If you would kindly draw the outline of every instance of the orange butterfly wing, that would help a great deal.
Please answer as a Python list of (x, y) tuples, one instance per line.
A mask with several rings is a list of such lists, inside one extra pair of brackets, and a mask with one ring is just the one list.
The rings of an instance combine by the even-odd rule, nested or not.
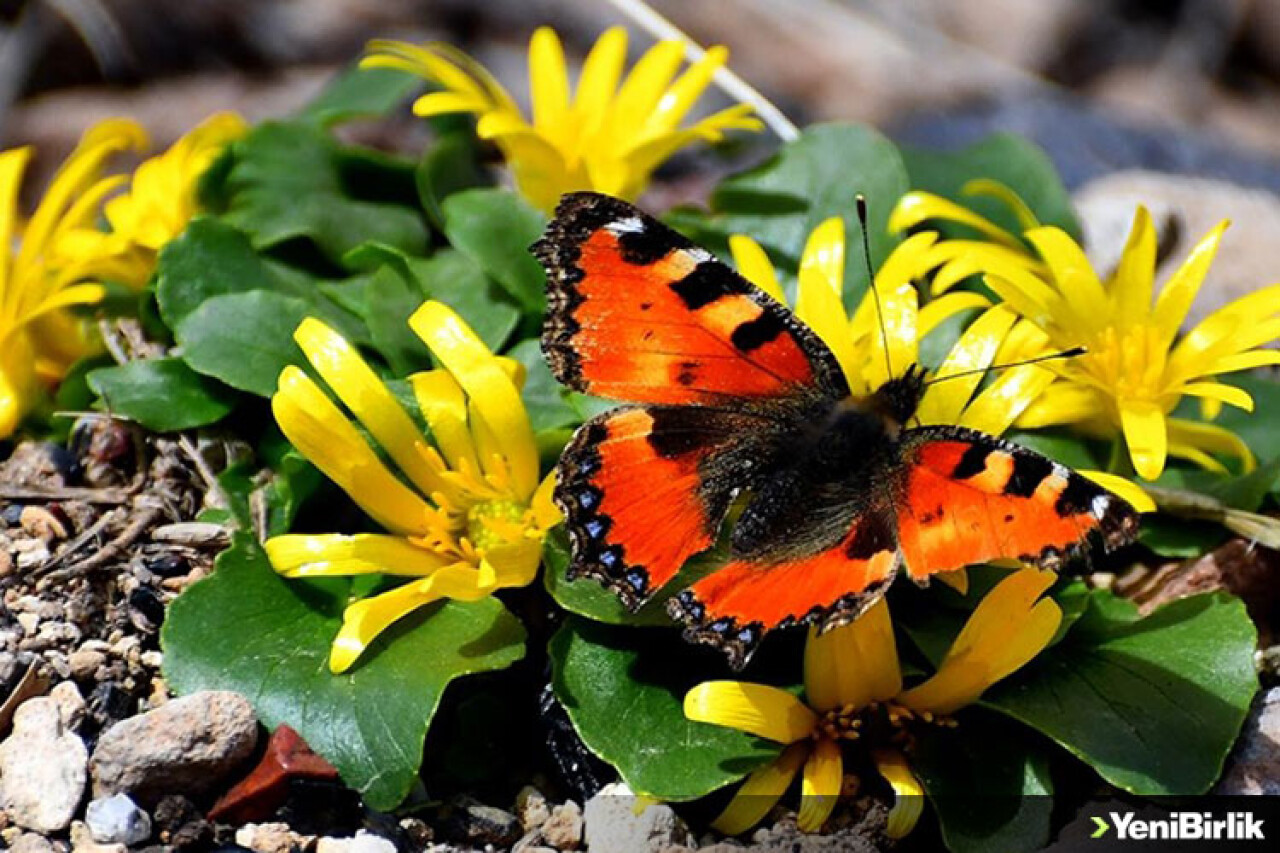
[(898, 535), (908, 575), (920, 581), (932, 574), (1000, 558), (1016, 558), (1055, 570), (1085, 547), (1094, 534), (1110, 549), (1132, 540), (1138, 527), (1138, 514), (1129, 504), (1078, 474), (1030, 450), (977, 432), (955, 427), (931, 427), (907, 432), (902, 453), (907, 470), (898, 505)]
[(712, 405), (788, 395), (806, 387), (840, 398), (849, 392), (839, 365), (813, 332), (797, 320), (791, 312), (684, 237), (630, 205), (607, 196), (583, 192), (564, 196), (545, 237), (532, 248), (548, 270), (548, 313), (543, 334), (543, 350), (556, 377), (570, 388), (608, 398), (640, 403)]

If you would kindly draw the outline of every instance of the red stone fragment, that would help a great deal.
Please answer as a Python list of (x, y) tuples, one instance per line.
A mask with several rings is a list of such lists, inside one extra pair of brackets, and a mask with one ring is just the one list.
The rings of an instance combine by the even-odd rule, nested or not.
[(208, 814), (210, 820), (234, 825), (265, 821), (284, 803), (288, 795), (289, 782), (295, 779), (318, 780), (338, 780), (338, 772), (334, 767), (312, 750), (298, 733), (287, 725), (281, 725), (270, 736), (263, 758), (251, 772), (217, 801)]

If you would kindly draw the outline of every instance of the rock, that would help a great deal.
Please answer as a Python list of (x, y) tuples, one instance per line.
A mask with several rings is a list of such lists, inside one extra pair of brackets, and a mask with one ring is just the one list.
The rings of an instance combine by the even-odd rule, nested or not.
[(66, 727), (57, 701), (48, 697), (39, 697), (23, 702), (14, 717), (12, 734), (0, 745), (0, 805), (16, 825), (47, 834), (59, 832), (68, 826), (83, 796), (87, 778), (86, 768), (88, 756), (83, 741)]
[(80, 648), (72, 652), (69, 656), (69, 661), (72, 677), (79, 681), (89, 681), (93, 679), (98, 668), (106, 663), (107, 658), (104, 653), (91, 649)]
[(434, 829), (421, 819), (413, 817), (406, 817), (399, 821), (399, 829), (407, 838), (410, 850), (424, 850), (434, 839)]
[(549, 845), (563, 851), (577, 850), (581, 842), (583, 831), (583, 809), (571, 800), (552, 809), (550, 816), (541, 826), (541, 835)]
[(127, 853), (127, 846), (121, 843), (98, 843), (93, 837), (92, 832), (85, 822), (76, 820), (72, 822), (70, 830), (70, 837), (72, 853)]
[(450, 813), (447, 823), (449, 835), (455, 839), (475, 846), (492, 845), (498, 848), (511, 847), (522, 835), (520, 821), (513, 815), (500, 809), (485, 805), (469, 797), (457, 797), (450, 805)]
[(156, 799), (166, 794), (198, 794), (210, 790), (253, 753), (257, 743), (258, 731), (253, 709), (244, 698), (232, 692), (201, 692), (175, 700), (139, 716), (125, 719), (108, 729), (100, 738), (91, 761), (95, 797), (125, 791), (145, 801)]
[(1219, 795), (1280, 795), (1280, 687), (1272, 687), (1257, 696), (1236, 745), (1226, 764), (1226, 769), (1213, 792)]
[(134, 846), (150, 837), (152, 829), (151, 818), (125, 794), (116, 794), (111, 796), (92, 800), (86, 809), (85, 820), (94, 840), (99, 843), (119, 843)]
[(584, 811), (586, 849), (596, 853), (656, 853), (664, 848), (685, 843), (689, 840), (689, 831), (669, 806), (657, 804), (646, 807), (639, 814), (635, 813), (636, 797), (624, 783), (611, 783), (603, 788), (587, 802)]
[(312, 844), (313, 837), (301, 836), (291, 831), (287, 823), (263, 823), (261, 824), (247, 824), (236, 830), (235, 837), (236, 844), (259, 853), (298, 853)]
[(387, 838), (361, 830), (352, 838), (334, 838), (326, 837), (319, 839), (316, 849), (316, 853), (396, 853), (397, 849), (395, 844)]
[(515, 804), (515, 810), (522, 827), (526, 833), (541, 827), (551, 814), (546, 798), (536, 787), (527, 784), (517, 794)]
[(1223, 181), (1133, 170), (1113, 173), (1085, 184), (1072, 196), (1081, 219), (1088, 254), (1101, 275), (1114, 269), (1123, 249), (1136, 206), (1140, 203), (1149, 210), (1161, 240), (1156, 282), (1163, 282), (1184, 260), (1191, 248), (1224, 218), (1232, 220), (1189, 315), (1187, 323), (1193, 323), (1217, 307), (1274, 281), (1275, 266), (1271, 259), (1280, 240), (1280, 195)]
[(50, 697), (56, 702), (64, 726), (71, 731), (78, 730), (86, 715), (86, 702), (74, 682), (65, 681), (54, 686), (50, 693)]
[(48, 839), (37, 833), (28, 832), (21, 835), (8, 847), (10, 853), (54, 853), (54, 847)]

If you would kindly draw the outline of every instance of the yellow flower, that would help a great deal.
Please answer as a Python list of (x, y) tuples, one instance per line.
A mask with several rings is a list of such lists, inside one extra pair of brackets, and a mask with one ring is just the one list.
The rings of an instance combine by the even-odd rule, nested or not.
[(486, 69), (461, 52), (442, 44), (415, 45), (396, 41), (372, 41), (361, 67), (389, 67), (418, 75), (442, 87), (417, 99), (413, 108), (420, 117), (463, 112), (477, 115), (479, 137), (493, 141), (501, 150), (522, 193), (538, 208), (550, 212), (564, 192), (594, 190), (634, 201), (645, 188), (655, 168), (681, 148), (697, 141), (719, 141), (727, 130), (758, 130), (761, 126), (748, 105), (736, 105), (682, 127), (681, 123), (728, 57), (727, 49), (715, 46), (676, 79), (686, 49), (681, 41), (660, 41), (643, 55), (627, 78), (623, 80), (628, 35), (622, 27), (609, 29), (599, 38), (584, 63), (575, 94), (571, 97), (564, 53), (556, 32), (543, 26), (533, 34), (528, 54), (533, 121), (528, 122), (511, 96)]
[[(947, 293), (920, 307), (914, 280), (923, 277), (944, 261), (936, 251), (937, 234), (929, 232), (912, 235), (895, 249), (876, 272), (876, 288), (884, 314), (882, 336), (874, 295), (869, 289), (850, 318), (842, 301), (846, 248), (843, 220), (834, 216), (817, 226), (808, 238), (799, 266), (794, 313), (820, 336), (840, 362), (853, 395), (866, 396), (919, 362), (919, 342), (942, 322), (964, 310), (987, 309), (971, 323), (936, 370), (932, 379), (992, 366), (1015, 330), (1016, 314), (973, 292)], [(1052, 374), (1033, 364), (1008, 369), (981, 391), (982, 373), (928, 385), (917, 414), (921, 424), (957, 424), (997, 435), (1005, 431), (1054, 378)], [(745, 235), (732, 235), (729, 245), (739, 272), (776, 299), (787, 303), (776, 272), (761, 246)]]
[(330, 654), (330, 667), (335, 673), (347, 670), (382, 630), (411, 611), (441, 599), (478, 600), (502, 588), (528, 585), (537, 574), (545, 531), (560, 520), (551, 498), (553, 475), (538, 482), (538, 450), (520, 393), (524, 371), (516, 361), (495, 356), (456, 313), (439, 302), (426, 302), (409, 321), (443, 367), (409, 377), (418, 406), (433, 439), (426, 438), (390, 391), (346, 340), (316, 319), (304, 320), (294, 337), (316, 371), (397, 471), (391, 469), (365, 435), (303, 370), (291, 366), (282, 371), (272, 406), (278, 424), (294, 446), (389, 532), (385, 534), (282, 535), (269, 540), (265, 546), (275, 570), (288, 577), (385, 574), (415, 578), (391, 590), (350, 604)]
[(905, 690), (887, 603), (883, 597), (854, 622), (821, 635), (810, 630), (804, 661), (805, 700), (777, 687), (733, 681), (703, 682), (686, 693), (683, 710), (689, 719), (732, 728), (788, 745), (774, 762), (751, 773), (713, 825), (727, 834), (741, 834), (763, 819), (803, 767), (798, 825), (806, 832), (818, 831), (830, 815), (841, 791), (844, 772), (842, 743), (884, 738), (884, 743), (864, 743), (875, 766), (896, 794), (887, 832), (896, 839), (912, 831), (923, 809), (923, 788), (908, 766), (911, 725), (956, 725), (950, 715), (975, 702), (986, 689), (1028, 663), (1046, 647), (1061, 624), (1061, 610), (1053, 600), (1040, 598), (1056, 579), (1054, 573), (1025, 567), (1008, 574), (979, 603), (933, 675)]
[(88, 328), (65, 309), (99, 302), (105, 292), (99, 284), (83, 283), (90, 275), (96, 256), (62, 257), (55, 248), (69, 231), (91, 225), (102, 199), (120, 185), (121, 178), (103, 177), (103, 166), (112, 155), (141, 146), (145, 137), (135, 123), (119, 120), (103, 122), (88, 131), (54, 178), (31, 218), (23, 224), (18, 208), (19, 187), (31, 152), (28, 147), (0, 152), (0, 416), (0, 438), (10, 435), (41, 394), (41, 384), (59, 380), (71, 363), (87, 351), (89, 344)]
[(1218, 247), (1226, 221), (1202, 238), (1157, 294), (1154, 285), (1156, 238), (1149, 214), (1139, 207), (1121, 261), (1105, 282), (1097, 275), (1078, 244), (1060, 229), (1024, 220), (1026, 245), (1003, 229), (951, 202), (921, 192), (905, 196), (891, 218), (891, 227), (902, 231), (928, 219), (948, 219), (974, 227), (993, 241), (944, 241), (948, 258), (945, 279), (934, 285), (942, 288), (978, 272), (1009, 307), (1042, 329), (1046, 346), (1061, 349), (1083, 345), (1088, 351), (1082, 356), (1046, 364), (1058, 378), (1017, 420), (1026, 429), (1067, 424), (1097, 436), (1123, 437), (1133, 469), (1147, 481), (1159, 477), (1169, 456), (1187, 459), (1209, 469), (1226, 472), (1225, 466), (1211, 454), (1235, 456), (1247, 472), (1255, 466), (1253, 455), (1241, 439), (1222, 427), (1169, 415), (1185, 396), (1202, 398), (1206, 414), (1213, 415), (1224, 402), (1251, 411), (1254, 402), (1244, 390), (1218, 381), (1218, 375), (1280, 363), (1280, 352), (1259, 348), (1280, 338), (1280, 284), (1270, 286), (1223, 306), (1183, 335), (1178, 334)]
[(167, 243), (181, 234), (197, 211), (197, 191), (200, 178), (226, 146), (246, 133), (247, 124), (233, 112), (213, 115), (164, 152), (143, 162), (134, 172), (125, 191), (107, 201), (103, 209), (107, 230), (99, 230), (92, 221), (65, 234), (56, 248), (66, 258), (96, 257), (92, 272), (97, 277), (137, 288), (144, 286), (154, 270), (158, 252)]

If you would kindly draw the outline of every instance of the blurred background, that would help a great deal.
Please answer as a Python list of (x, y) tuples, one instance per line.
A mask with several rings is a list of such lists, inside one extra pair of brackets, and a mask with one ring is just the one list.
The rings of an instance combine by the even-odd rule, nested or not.
[[(1104, 256), (1123, 234), (1135, 198), (1145, 198), (1172, 243), (1184, 232), (1194, 238), (1229, 211), (1238, 223), (1230, 239), (1259, 251), (1234, 253), (1245, 269), (1217, 268), (1216, 275), (1257, 285), (1274, 279), (1280, 235), (1280, 138), (1280, 0), (787, 0), (655, 0), (651, 5), (700, 42), (729, 45), (732, 66), (799, 124), (826, 119), (867, 120), (902, 142), (943, 147), (963, 145), (998, 129), (1023, 133), (1046, 147), (1086, 214), (1087, 238)], [(165, 145), (211, 112), (232, 108), (252, 120), (288, 114), (315, 95), (336, 71), (353, 61), (370, 37), (450, 41), (486, 63), (519, 99), (526, 95), (525, 48), (532, 29), (544, 23), (557, 27), (572, 58), (580, 58), (603, 28), (627, 21), (610, 0), (0, 0), (0, 145), (38, 145), (38, 169), (54, 166), (91, 122), (108, 116), (131, 115), (150, 129), (156, 145)], [(651, 204), (699, 196), (720, 168), (693, 154), (668, 168)], [(424, 129), (406, 111), (399, 117), (359, 131), (370, 143), (411, 152), (420, 148)], [(638, 54), (652, 39), (633, 26), (632, 51)]]

